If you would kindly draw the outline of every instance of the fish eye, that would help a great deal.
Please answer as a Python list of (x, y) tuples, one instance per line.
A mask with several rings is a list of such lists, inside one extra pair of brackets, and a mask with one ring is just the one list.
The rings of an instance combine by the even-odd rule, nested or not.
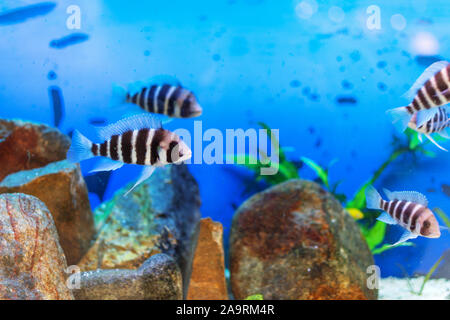
[(427, 229), (428, 228), (430, 227), (431, 223), (427, 220), (425, 221), (424, 222), (423, 227)]

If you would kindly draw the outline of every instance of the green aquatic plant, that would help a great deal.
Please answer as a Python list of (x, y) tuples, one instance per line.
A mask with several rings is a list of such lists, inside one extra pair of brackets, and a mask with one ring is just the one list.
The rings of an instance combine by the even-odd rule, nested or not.
[[(300, 157), (301, 164), (304, 164), (315, 172), (318, 178), (319, 182), (343, 204), (347, 212), (356, 220), (358, 220), (361, 231), (368, 244), (369, 247), (373, 254), (380, 254), (388, 250), (401, 246), (413, 246), (412, 242), (404, 242), (396, 245), (382, 244), (385, 237), (387, 228), (386, 224), (380, 221), (374, 221), (376, 217), (379, 213), (375, 211), (366, 208), (366, 197), (365, 193), (368, 186), (374, 184), (379, 178), (385, 170), (401, 156), (408, 154), (415, 157), (419, 154), (434, 158), (437, 154), (425, 148), (431, 142), (427, 140), (420, 141), (417, 132), (408, 128), (405, 132), (406, 140), (393, 135), (393, 140), (392, 144), (393, 150), (386, 160), (377, 168), (370, 178), (363, 183), (357, 190), (352, 198), (348, 200), (344, 194), (337, 193), (337, 189), (342, 181), (339, 181), (331, 185), (329, 177), (329, 169), (338, 161), (333, 159), (327, 167), (323, 167), (313, 160), (306, 157)], [(298, 170), (300, 166), (293, 161), (288, 161), (285, 153), (291, 149), (279, 147), (279, 141), (271, 141), (272, 151), (278, 145), (279, 161), (279, 170), (277, 174), (272, 176), (260, 174), (262, 168), (271, 166), (268, 164), (264, 164), (248, 154), (233, 156), (235, 163), (241, 164), (254, 172), (256, 181), (263, 180), (270, 185), (274, 185), (292, 179), (299, 178)], [(270, 127), (266, 123), (259, 122), (260, 126), (268, 131), (268, 136), (272, 139)], [(259, 149), (259, 154), (262, 159), (267, 159), (267, 155)], [(436, 137), (435, 141), (440, 141), (444, 138)]]
[(264, 300), (263, 297), (263, 295), (261, 294), (256, 294), (249, 296), (243, 300)]
[(227, 159), (231, 159), (239, 165), (243, 165), (254, 173), (256, 182), (263, 181), (272, 186), (291, 179), (299, 178), (298, 167), (295, 163), (288, 160), (287, 159), (285, 152), (289, 151), (292, 149), (280, 147), (279, 142), (272, 136), (270, 127), (266, 123), (259, 122), (258, 124), (263, 128), (267, 130), (267, 134), (270, 140), (271, 148), (272, 152), (277, 152), (279, 157), (278, 172), (274, 175), (261, 175), (261, 168), (269, 168), (272, 164), (268, 162), (268, 157), (265, 150), (258, 150), (259, 156), (265, 161), (260, 161), (253, 156), (248, 154), (226, 155)]

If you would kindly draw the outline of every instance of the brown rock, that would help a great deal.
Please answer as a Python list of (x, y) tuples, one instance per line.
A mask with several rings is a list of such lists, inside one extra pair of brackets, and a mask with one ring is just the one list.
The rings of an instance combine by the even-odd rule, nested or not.
[(200, 220), (200, 229), (194, 256), (192, 269), (187, 298), (189, 300), (224, 300), (228, 299), (225, 276), (223, 241), (223, 227), (221, 223), (212, 221), (211, 218), (205, 218)]
[(377, 290), (368, 289), (366, 283), (368, 275), (366, 271), (367, 267), (374, 264), (373, 258), (361, 234), (358, 226), (331, 194), (325, 191), (316, 183), (300, 180), (290, 180), (255, 195), (245, 202), (237, 211), (233, 219), (230, 241), (231, 268), (230, 266), (232, 291), (236, 299), (242, 299), (254, 294), (262, 294), (265, 299), (377, 299)]
[(42, 124), (38, 124), (16, 120), (0, 120), (0, 181), (9, 174), (23, 170), (27, 170), (42, 167), (52, 162), (63, 160), (66, 158), (66, 153), (70, 145), (70, 140), (68, 137), (57, 130)]
[(199, 208), (200, 204), (198, 185), (185, 165), (172, 165), (172, 166), (155, 170), (152, 176), (125, 197), (124, 194), (134, 183), (117, 192), (113, 199), (101, 205), (95, 212), (96, 217), (108, 217), (101, 228), (98, 236), (93, 246), (78, 264), (82, 271), (101, 269), (137, 269), (146, 260), (153, 255), (159, 253), (164, 253), (175, 259), (179, 266), (183, 277), (184, 290), (186, 290), (191, 268), (193, 251), (193, 239), (195, 239), (195, 232), (200, 216)]
[(182, 279), (180, 271), (175, 261), (165, 254), (158, 254), (151, 256), (138, 270), (131, 270), (117, 269), (88, 271), (80, 273), (80, 288), (73, 290), (74, 295), (77, 300), (178, 300), (182, 299)]
[(66, 259), (58, 241), (58, 235), (51, 214), (43, 203), (38, 199), (32, 196), (21, 194), (5, 194), (0, 196), (0, 299), (73, 299), (72, 294), (66, 285)]
[(76, 264), (88, 250), (95, 235), (95, 229), (86, 186), (80, 171), (79, 166), (66, 160), (55, 162), (39, 168), (30, 170), (22, 171), (8, 175), (0, 184), (0, 193), (23, 193), (35, 196), (44, 202), (52, 214), (59, 236), (61, 246), (66, 254), (67, 262), (70, 265)]

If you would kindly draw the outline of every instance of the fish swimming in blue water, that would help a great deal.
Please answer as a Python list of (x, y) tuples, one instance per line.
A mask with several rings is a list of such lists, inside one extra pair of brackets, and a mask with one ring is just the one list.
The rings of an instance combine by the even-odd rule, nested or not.
[(52, 2), (43, 2), (35, 4), (14, 9), (3, 12), (0, 13), (0, 25), (7, 25), (21, 23), (31, 18), (47, 14), (53, 10), (56, 6), (56, 3)]
[(177, 79), (167, 76), (156, 76), (145, 82), (138, 82), (131, 84), (126, 88), (119, 86), (113, 86), (112, 105), (120, 105), (124, 103), (131, 103), (137, 105), (144, 110), (151, 113), (161, 114), (174, 118), (188, 118), (197, 117), (202, 114), (202, 109), (193, 93), (189, 90), (181, 86)]
[(398, 130), (403, 132), (407, 127), (413, 115), (417, 113), (416, 123), (419, 128), (435, 116), (438, 111), (437, 107), (450, 103), (450, 64), (446, 61), (439, 61), (429, 66), (416, 81), (409, 91), (405, 95), (408, 99), (412, 99), (412, 102), (406, 106), (388, 110), (387, 113)]
[(183, 162), (191, 157), (191, 150), (176, 134), (162, 128), (161, 122), (150, 114), (139, 114), (121, 120), (117, 122), (98, 129), (98, 143), (93, 142), (81, 134), (79, 131), (75, 130), (72, 136), (72, 143), (67, 155), (67, 159), (73, 162), (78, 162), (95, 157), (101, 157), (90, 172), (108, 171), (115, 170), (121, 167), (125, 164), (134, 164), (142, 166), (142, 172), (137, 182), (127, 193), (132, 190), (143, 181), (150, 177), (156, 167), (160, 167), (169, 164), (174, 164)]
[(430, 135), (437, 132), (443, 138), (450, 139), (449, 135), (448, 130), (450, 126), (450, 120), (447, 113), (446, 109), (442, 107), (439, 107), (437, 112), (433, 118), (429, 120), (424, 124), (418, 127), (416, 122), (417, 116), (416, 114), (413, 115), (410, 122), (409, 121), (408, 127), (418, 132), (419, 133), (418, 138), (422, 143), (422, 133), (434, 144), (439, 148), (444, 151), (448, 151), (448, 150), (439, 145)]
[(52, 40), (49, 45), (51, 47), (57, 49), (63, 49), (69, 46), (77, 44), (88, 40), (89, 39), (89, 35), (82, 33), (74, 33), (63, 37), (59, 39)]
[(64, 117), (65, 111), (64, 102), (61, 90), (59, 87), (55, 86), (50, 86), (48, 89), (49, 94), (52, 106), (53, 106), (54, 120), (54, 125), (55, 127), (59, 127)]
[(441, 234), (438, 222), (433, 213), (428, 207), (428, 202), (425, 196), (418, 192), (412, 191), (394, 192), (384, 189), (384, 193), (387, 195), (388, 201), (383, 200), (381, 196), (373, 186), (367, 186), (366, 193), (367, 208), (372, 209), (377, 209), (385, 211), (376, 219), (389, 224), (397, 224), (406, 229), (401, 237), (394, 245), (422, 236), (429, 238), (439, 238)]

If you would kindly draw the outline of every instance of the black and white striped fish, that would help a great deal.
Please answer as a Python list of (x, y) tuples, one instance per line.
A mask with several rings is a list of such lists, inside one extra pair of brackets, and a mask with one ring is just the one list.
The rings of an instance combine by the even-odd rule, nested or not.
[(189, 90), (183, 87), (177, 80), (167, 76), (156, 76), (145, 82), (138, 82), (130, 85), (126, 88), (115, 86), (113, 89), (113, 96), (112, 98), (113, 104), (131, 103), (137, 105), (142, 109), (148, 112), (160, 114), (175, 118), (188, 118), (197, 117), (202, 114), (202, 109), (193, 93)]
[(389, 110), (386, 112), (390, 117), (399, 130), (404, 131), (407, 127), (411, 117), (417, 113), (417, 119), (416, 123), (420, 127), (432, 118), (437, 111), (436, 107), (442, 106), (450, 103), (450, 64), (446, 61), (439, 61), (429, 66), (416, 81), (409, 91), (405, 95), (408, 99), (412, 99), (412, 102), (406, 106)]
[(417, 114), (413, 115), (408, 125), (408, 127), (418, 132), (419, 134), (418, 136), (420, 141), (422, 142), (422, 133), (434, 144), (439, 148), (445, 151), (449, 151), (439, 145), (431, 136), (431, 134), (436, 133), (443, 137), (448, 139), (450, 138), (448, 134), (447, 130), (450, 126), (450, 120), (447, 113), (446, 109), (442, 107), (439, 107), (437, 112), (433, 118), (429, 120), (424, 124), (418, 127), (417, 124)]
[(397, 224), (406, 229), (402, 236), (394, 245), (413, 239), (419, 236), (430, 238), (439, 238), (441, 234), (438, 222), (433, 213), (428, 207), (428, 202), (425, 196), (418, 192), (412, 191), (398, 192), (394, 192), (384, 189), (385, 194), (388, 198), (388, 202), (384, 200), (373, 186), (367, 186), (366, 193), (367, 208), (372, 209), (380, 209), (384, 211), (377, 219), (388, 224)]
[(99, 143), (93, 142), (81, 134), (79, 131), (75, 130), (72, 136), (72, 143), (67, 155), (67, 159), (73, 162), (78, 162), (95, 157), (101, 157), (95, 165), (91, 172), (116, 170), (126, 164), (133, 164), (142, 165), (142, 172), (137, 182), (130, 191), (151, 175), (155, 167), (158, 167), (173, 163), (180, 163), (191, 157), (191, 150), (176, 134), (162, 128), (160, 121), (148, 114), (140, 114), (126, 118), (107, 126), (98, 129)]

